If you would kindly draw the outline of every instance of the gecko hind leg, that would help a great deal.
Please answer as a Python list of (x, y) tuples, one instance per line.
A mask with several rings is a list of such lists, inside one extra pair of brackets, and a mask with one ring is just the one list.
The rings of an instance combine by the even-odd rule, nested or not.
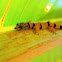
[(47, 27), (50, 29), (53, 34), (56, 34), (55, 29), (54, 27), (49, 27), (51, 26)]

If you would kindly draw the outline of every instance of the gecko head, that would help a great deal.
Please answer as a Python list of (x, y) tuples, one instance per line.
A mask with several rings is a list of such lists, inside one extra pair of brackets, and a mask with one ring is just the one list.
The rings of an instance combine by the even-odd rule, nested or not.
[(27, 23), (18, 23), (15, 28), (16, 30), (20, 31), (22, 28), (22, 30), (26, 30), (29, 29), (29, 24)]

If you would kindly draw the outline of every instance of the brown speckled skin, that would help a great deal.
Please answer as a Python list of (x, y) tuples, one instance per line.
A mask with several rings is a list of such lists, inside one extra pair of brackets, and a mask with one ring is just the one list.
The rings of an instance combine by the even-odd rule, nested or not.
[[(60, 25), (56, 24), (56, 27), (54, 29), (54, 23), (52, 23), (49, 21), (47, 22), (49, 22), (50, 26), (47, 25), (49, 24), (45, 22), (42, 23), (35, 23), (34, 29), (33, 27), (34, 31), (32, 32), (37, 33), (40, 29), (40, 24), (42, 25), (42, 29), (50, 29), (51, 31), (51, 32), (55, 33), (55, 29), (60, 29)], [(31, 29), (32, 29), (33, 23), (32, 24), (29, 20), (30, 28)]]
[[(34, 27), (32, 22), (31, 24), (30, 20), (29, 22), (28, 20), (29, 25), (26, 23), (18, 23), (20, 24), (16, 25), (16, 29), (20, 31), (21, 30), (33, 29), (34, 34), (35, 33), (39, 32), (40, 28), (40, 24), (42, 27), (41, 29), (50, 29), (51, 31), (51, 32), (55, 33), (55, 29), (60, 29), (60, 25), (56, 24), (55, 28), (54, 25), (54, 23), (51, 23), (49, 20), (47, 24), (47, 22), (38, 23), (34, 23), (35, 25)], [(18, 27), (21, 26), (22, 26), (22, 29)], [(49, 22), (49, 27), (48, 25)], [(30, 28), (29, 26), (30, 24)]]

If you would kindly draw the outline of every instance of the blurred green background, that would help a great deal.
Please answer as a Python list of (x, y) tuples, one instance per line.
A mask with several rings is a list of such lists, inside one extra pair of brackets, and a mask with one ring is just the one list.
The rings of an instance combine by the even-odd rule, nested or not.
[[(13, 26), (15, 26), (17, 23), (22, 22), (28, 22), (29, 20), (33, 22), (36, 22), (46, 20), (54, 19), (58, 18), (62, 18), (62, 14), (61, 16), (62, 12), (62, 0), (12, 0), (12, 2), (6, 16), (4, 24), (4, 27)], [(2, 17), (7, 7), (10, 0), (0, 0), (0, 19)], [(46, 13), (45, 9), (48, 4), (51, 4), (52, 5), (51, 9), (47, 12)]]

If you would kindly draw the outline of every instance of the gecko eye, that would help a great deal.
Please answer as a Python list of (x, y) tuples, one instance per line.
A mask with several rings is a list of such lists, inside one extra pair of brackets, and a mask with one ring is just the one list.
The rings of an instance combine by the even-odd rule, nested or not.
[(21, 27), (17, 27), (20, 28), (22, 29), (22, 26), (19, 26)]

